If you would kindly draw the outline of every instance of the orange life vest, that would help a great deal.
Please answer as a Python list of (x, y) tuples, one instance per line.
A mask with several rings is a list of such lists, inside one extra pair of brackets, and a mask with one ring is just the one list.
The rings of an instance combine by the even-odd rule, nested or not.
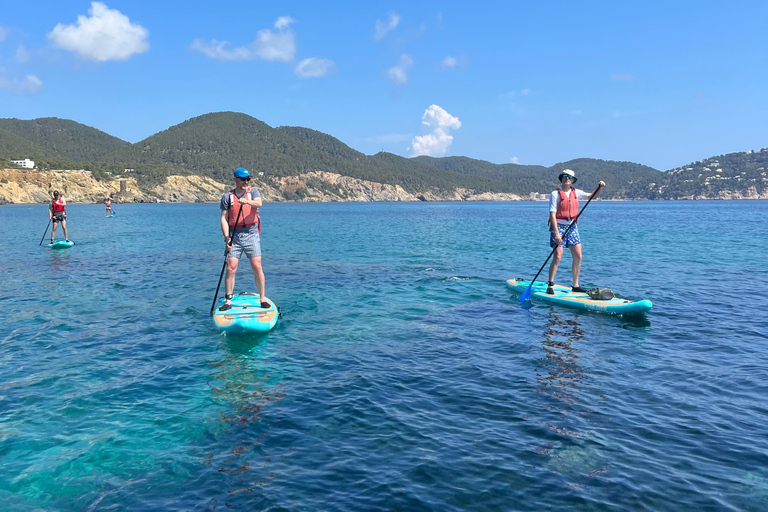
[(60, 213), (64, 213), (65, 211), (65, 204), (62, 202), (60, 197), (58, 200), (52, 200), (52, 212), (53, 214)]
[[(230, 207), (228, 210), (228, 223), (231, 228), (243, 228), (258, 224), (258, 231), (260, 234), (260, 220), (257, 208), (249, 205), (241, 204), (235, 193), (234, 189), (230, 191)], [(246, 188), (246, 194), (249, 200), (251, 200), (251, 188)], [(236, 227), (235, 224), (241, 207), (243, 212), (239, 215), (239, 220)]]
[(563, 190), (559, 189), (560, 200), (557, 206), (556, 219), (568, 220), (572, 220), (578, 215), (579, 203), (576, 191), (572, 188), (568, 197)]

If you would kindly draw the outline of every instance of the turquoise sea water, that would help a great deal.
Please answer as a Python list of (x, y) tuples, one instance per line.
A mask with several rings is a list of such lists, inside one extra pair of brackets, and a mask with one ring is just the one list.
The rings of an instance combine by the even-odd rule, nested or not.
[[(223, 257), (217, 204), (115, 205), (116, 218), (105, 218), (103, 205), (68, 206), (71, 249), (57, 251), (37, 246), (47, 222), (45, 205), (0, 206), (0, 320), (0, 505), (10, 511), (363, 510), (505, 511), (574, 510), (768, 510), (768, 339), (767, 202), (594, 202), (580, 224), (585, 256), (582, 285), (610, 287), (622, 297), (652, 299), (655, 308), (643, 321), (539, 305), (524, 310), (503, 284), (510, 277), (532, 278), (548, 254), (545, 203), (326, 204), (267, 204), (262, 210), (262, 243), (268, 295), (281, 307), (283, 316), (275, 331), (261, 337), (220, 336), (208, 315)], [(254, 291), (252, 276), (242, 261), (236, 291)], [(570, 256), (565, 256), (557, 282), (569, 283)]]

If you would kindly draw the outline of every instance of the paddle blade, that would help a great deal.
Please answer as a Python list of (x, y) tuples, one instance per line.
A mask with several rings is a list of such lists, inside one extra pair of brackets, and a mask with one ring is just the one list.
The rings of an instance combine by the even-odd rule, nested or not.
[(530, 300), (531, 294), (532, 285), (533, 283), (531, 282), (519, 299), (519, 302), (525, 302)]

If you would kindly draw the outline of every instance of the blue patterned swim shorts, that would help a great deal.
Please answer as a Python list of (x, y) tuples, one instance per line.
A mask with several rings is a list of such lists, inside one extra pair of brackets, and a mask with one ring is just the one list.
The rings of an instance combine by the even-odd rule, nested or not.
[[(581, 244), (581, 242), (578, 229), (578, 225), (574, 225), (568, 232), (566, 237), (563, 240), (561, 246), (567, 248)], [(570, 225), (558, 224), (558, 230), (561, 237), (568, 227)], [(556, 247), (556, 243), (554, 233), (550, 231), (550, 247)]]

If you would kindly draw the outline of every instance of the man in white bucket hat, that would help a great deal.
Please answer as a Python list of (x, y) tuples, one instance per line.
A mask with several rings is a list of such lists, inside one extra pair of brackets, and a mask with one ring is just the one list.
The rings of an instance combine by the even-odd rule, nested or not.
[(569, 169), (563, 169), (558, 177), (561, 186), (551, 193), (549, 208), (550, 247), (556, 248), (549, 271), (547, 294), (554, 294), (554, 281), (563, 252), (563, 247), (570, 249), (573, 261), (572, 268), (573, 282), (572, 291), (577, 292), (584, 292), (588, 291), (579, 286), (579, 279), (582, 256), (582, 248), (577, 224), (573, 225), (563, 240), (563, 235), (573, 220), (578, 216), (579, 206), (579, 200), (586, 200), (597, 197), (605, 185), (604, 181), (600, 181), (596, 190), (591, 194), (573, 187), (577, 180), (574, 171)]

